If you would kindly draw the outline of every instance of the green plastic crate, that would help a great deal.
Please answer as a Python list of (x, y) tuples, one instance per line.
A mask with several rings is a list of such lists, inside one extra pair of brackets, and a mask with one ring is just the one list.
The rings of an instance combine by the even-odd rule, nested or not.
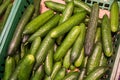
[[(23, 13), (23, 12), (27, 6), (31, 3), (33, 3), (33, 0), (15, 0), (14, 3), (14, 5), (10, 14), (6, 23), (5, 28), (4, 28), (2, 33), (0, 37), (0, 78), (4, 77), (3, 76), (4, 70), (4, 65), (6, 57), (8, 46), (11, 40), (16, 27), (18, 22), (19, 22), (20, 18)], [(114, 54), (109, 60), (110, 69), (104, 77), (107, 77), (104, 79), (101, 80), (114, 80), (116, 74), (117, 66), (118, 68), (118, 64), (120, 57), (120, 53), (119, 55), (120, 51), (120, 30), (118, 33), (114, 35), (115, 39), (114, 44)], [(113, 0), (106, 0), (109, 2), (104, 2), (104, 0), (82, 0), (86, 3), (90, 5), (92, 5), (94, 3), (98, 3), (101, 8), (103, 9), (110, 10), (111, 2), (112, 4)], [(118, 1), (120, 4), (120, 2), (119, 2), (120, 0), (119, 1)]]

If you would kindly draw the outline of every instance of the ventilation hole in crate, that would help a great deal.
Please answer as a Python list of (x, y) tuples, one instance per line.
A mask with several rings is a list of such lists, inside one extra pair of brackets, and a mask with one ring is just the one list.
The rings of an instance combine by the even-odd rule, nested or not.
[(99, 6), (103, 6), (103, 3), (99, 3)]
[(109, 4), (105, 4), (105, 7), (109, 7)]
[(87, 3), (91, 3), (91, 0), (87, 0)]
[(93, 4), (98, 2), (94, 1), (93, 0)]
[(28, 0), (26, 0), (29, 5), (30, 3), (30, 1)]

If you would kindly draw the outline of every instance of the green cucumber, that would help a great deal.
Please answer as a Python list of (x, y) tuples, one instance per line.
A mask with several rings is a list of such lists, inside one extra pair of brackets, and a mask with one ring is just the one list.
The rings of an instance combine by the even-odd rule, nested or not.
[(30, 74), (32, 70), (33, 65), (35, 61), (35, 59), (33, 55), (29, 54), (23, 58), (19, 63), (16, 68), (15, 71), (14, 70), (10, 78), (8, 79), (11, 80), (18, 80), (16, 79), (21, 80), (29, 80)]
[(22, 36), (22, 32), (25, 26), (28, 22), (30, 18), (31, 17), (34, 10), (34, 6), (31, 4), (30, 4), (25, 11), (22, 16), (16, 28), (12, 39), (10, 43), (8, 51), (8, 55), (13, 55), (15, 51), (16, 51), (20, 44)]
[(71, 72), (67, 74), (62, 80), (76, 80), (78, 78), (79, 72)]
[(99, 42), (98, 41), (95, 45), (95, 46), (91, 55), (88, 59), (87, 68), (87, 74), (88, 74), (97, 67), (99, 66), (100, 61), (102, 53), (102, 44)]
[(71, 64), (69, 68), (71, 71), (74, 71), (76, 67), (72, 64)]
[(37, 52), (41, 42), (41, 38), (40, 37), (36, 37), (34, 41), (33, 39), (33, 41), (30, 48), (30, 53), (35, 56), (36, 55), (36, 51)]
[(94, 5), (93, 3), (92, 11), (90, 15), (90, 20), (88, 24), (88, 28), (86, 33), (85, 44), (85, 54), (88, 56), (90, 56), (93, 49), (93, 46), (96, 32), (98, 20), (99, 14), (99, 7), (97, 3), (95, 3)]
[(74, 12), (72, 13), (75, 13), (73, 14), (82, 12), (87, 11), (81, 7), (77, 8), (79, 7), (74, 7)]
[(46, 75), (44, 79), (45, 80), (52, 80), (51, 77)]
[(84, 42), (85, 39), (86, 27), (84, 23), (81, 23), (80, 26), (80, 33), (78, 37), (73, 45), (71, 52), (71, 56), (70, 59), (71, 57), (71, 62), (74, 63), (76, 61), (80, 54), (81, 53)]
[(15, 61), (15, 65), (18, 65), (21, 58), (20, 53), (20, 51), (16, 51), (16, 54), (14, 56)]
[(81, 65), (80, 68), (86, 68), (87, 66), (88, 60), (88, 56), (86, 56), (83, 60)]
[(3, 0), (0, 0), (0, 6), (2, 4)]
[(119, 1), (115, 0), (114, 1), (111, 6), (110, 15), (110, 20), (111, 26), (110, 24), (111, 28), (112, 33), (113, 32), (117, 32), (118, 31), (119, 23), (119, 7), (118, 2)]
[(74, 1), (72, 0), (63, 0), (67, 3)]
[(42, 80), (42, 79), (44, 76), (44, 65), (40, 65), (40, 66), (35, 72), (31, 78), (30, 80)]
[(11, 1), (12, 0), (8, 0), (4, 2), (0, 5), (0, 15), (1, 17), (6, 10)]
[(33, 33), (38, 29), (52, 17), (53, 17), (54, 13), (52, 10), (47, 10), (47, 11), (43, 13), (34, 19), (29, 22), (25, 27), (24, 31), (23, 32), (24, 36), (26, 34), (32, 34)]
[(59, 14), (56, 14), (55, 16), (50, 19), (52, 20), (50, 20), (44, 25), (39, 28), (36, 32), (32, 34), (28, 40), (28, 42), (30, 42), (34, 40), (36, 36), (37, 38), (37, 36), (44, 37), (52, 28), (56, 27), (56, 26), (58, 23), (60, 17)]
[(84, 53), (84, 49), (83, 47), (80, 53), (80, 54), (77, 59), (74, 63), (74, 64), (76, 67), (80, 67), (82, 63), (85, 56)]
[(59, 70), (61, 69), (62, 63), (61, 61), (57, 62), (56, 62), (53, 67), (53, 70), (51, 74), (51, 79), (54, 80), (55, 77)]
[(95, 41), (93, 42), (97, 43), (95, 42), (100, 42), (101, 40), (101, 35), (102, 35), (101, 31), (101, 27), (97, 27), (95, 39)]
[(110, 22), (107, 15), (104, 15), (102, 21), (102, 40), (103, 46), (103, 50), (106, 56), (108, 57), (112, 56), (113, 52), (112, 41), (112, 37), (110, 27)]
[(76, 27), (73, 27), (69, 33), (68, 33), (66, 37), (62, 43), (57, 49), (56, 53), (54, 55), (54, 60), (57, 61), (61, 60), (65, 55), (69, 49), (75, 41), (78, 36), (80, 32), (80, 27), (78, 26), (74, 26)]
[(25, 55), (26, 57), (26, 46), (23, 44), (21, 44), (21, 49), (20, 56), (21, 60)]
[(48, 51), (48, 53), (45, 60), (45, 71), (48, 76), (50, 76), (52, 72), (53, 68), (53, 56), (54, 50), (53, 45)]
[(61, 68), (56, 75), (54, 79), (55, 80), (61, 80), (65, 77), (66, 69), (65, 68)]
[(86, 68), (82, 68), (80, 71), (80, 76), (79, 74), (78, 80), (83, 80), (85, 76), (86, 70)]
[(104, 73), (109, 69), (105, 67), (98, 67), (95, 69), (88, 75), (86, 77), (84, 80), (99, 80), (104, 74)]
[(63, 67), (67, 69), (68, 69), (71, 63), (70, 58), (71, 49), (69, 49), (66, 54), (63, 60)]
[(56, 38), (66, 33), (73, 27), (78, 24), (85, 18), (86, 12), (80, 12), (82, 13), (77, 13), (75, 14), (66, 21), (60, 25), (59, 25), (55, 28), (53, 29), (50, 35), (52, 38)]
[(5, 68), (3, 80), (8, 80), (10, 76), (13, 72), (15, 68), (15, 62), (14, 57), (12, 57), (8, 56), (6, 59), (5, 64)]
[(40, 45), (38, 50), (36, 54), (36, 63), (34, 67), (34, 70), (36, 70), (39, 65), (43, 63), (47, 55), (48, 51), (51, 47), (52, 45), (53, 47), (54, 43), (55, 40), (51, 38), (49, 34), (51, 33), (48, 33), (46, 37), (45, 37), (41, 43), (41, 45)]

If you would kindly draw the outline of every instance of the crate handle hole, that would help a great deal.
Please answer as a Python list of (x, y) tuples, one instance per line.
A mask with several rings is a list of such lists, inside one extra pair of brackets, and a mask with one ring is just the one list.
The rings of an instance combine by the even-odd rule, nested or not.
[(109, 7), (109, 4), (105, 4), (105, 7)]
[(103, 6), (103, 3), (99, 3), (99, 6)]
[(87, 0), (87, 3), (91, 3), (91, 0)]
[(94, 1), (93, 0), (93, 4), (98, 2)]

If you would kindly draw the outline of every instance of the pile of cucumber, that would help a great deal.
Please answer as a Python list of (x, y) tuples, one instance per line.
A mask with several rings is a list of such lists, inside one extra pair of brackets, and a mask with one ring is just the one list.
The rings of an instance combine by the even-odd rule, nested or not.
[(65, 4), (63, 4), (51, 1), (45, 1), (44, 3), (49, 10), (45, 11), (44, 13), (40, 13), (41, 8), (39, 3), (41, 3), (41, 0), (33, 0), (34, 4), (30, 4), (23, 13), (23, 14), (17, 26), (10, 44), (8, 48), (8, 52), (5, 64), (5, 69), (4, 73), (3, 80), (98, 80), (103, 77), (110, 68), (108, 62), (108, 58), (109, 58), (114, 55), (113, 54), (113, 42), (112, 33), (115, 33), (114, 34), (118, 32), (119, 20), (119, 9), (118, 4), (116, 0), (113, 3), (111, 7), (111, 11), (110, 18), (105, 14), (101, 20), (99, 17), (99, 6), (96, 2), (93, 6), (89, 6), (85, 3), (79, 0), (65, 0)]
[(13, 4), (12, 0), (0, 0), (0, 36), (5, 25), (7, 20), (12, 8)]

